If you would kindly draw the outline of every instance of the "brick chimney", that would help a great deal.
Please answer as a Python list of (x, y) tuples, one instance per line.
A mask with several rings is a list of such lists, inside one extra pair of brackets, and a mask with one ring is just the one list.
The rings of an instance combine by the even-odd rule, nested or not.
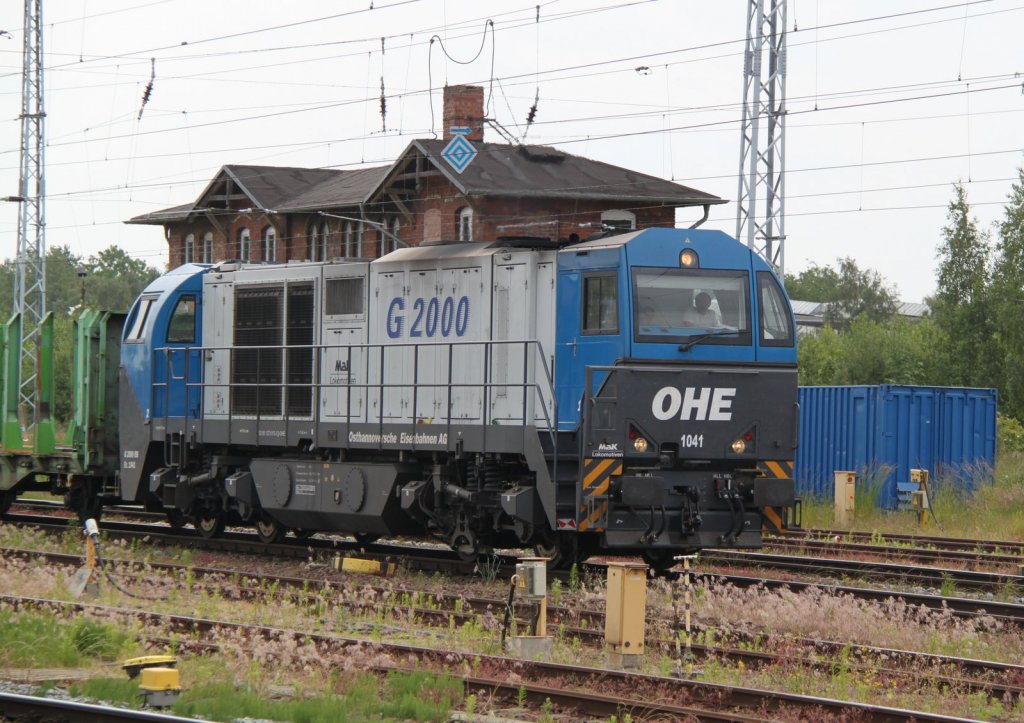
[(483, 141), (484, 95), (484, 90), (482, 86), (460, 85), (445, 87), (443, 93), (443, 140), (450, 140), (453, 136), (450, 130), (452, 126), (468, 126), (471, 130), (466, 139), (472, 141)]

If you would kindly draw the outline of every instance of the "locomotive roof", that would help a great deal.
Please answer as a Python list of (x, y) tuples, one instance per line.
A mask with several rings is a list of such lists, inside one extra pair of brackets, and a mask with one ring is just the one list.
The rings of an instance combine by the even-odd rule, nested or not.
[(521, 250), (512, 245), (495, 242), (462, 242), (460, 243), (434, 244), (401, 248), (394, 251), (385, 256), (375, 260), (373, 264), (382, 263), (411, 261), (423, 259), (433, 260), (438, 259), (469, 258), (485, 256), (489, 256), (507, 249)]

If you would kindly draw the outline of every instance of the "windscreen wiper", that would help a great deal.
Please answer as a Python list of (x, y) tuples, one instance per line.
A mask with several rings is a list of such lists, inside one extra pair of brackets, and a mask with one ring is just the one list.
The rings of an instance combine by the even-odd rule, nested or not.
[(738, 329), (730, 327), (715, 327), (717, 328), (703, 330), (703, 332), (695, 335), (687, 335), (691, 337), (684, 343), (679, 345), (678, 349), (682, 352), (688, 351), (695, 345), (713, 337), (735, 335), (739, 333)]

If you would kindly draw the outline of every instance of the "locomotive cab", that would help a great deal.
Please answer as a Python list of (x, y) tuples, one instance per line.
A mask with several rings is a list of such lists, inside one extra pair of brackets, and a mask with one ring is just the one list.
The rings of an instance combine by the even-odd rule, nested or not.
[(186, 264), (153, 281), (135, 302), (127, 317), (121, 347), (121, 369), (119, 385), (119, 404), (121, 453), (120, 474), (121, 496), (128, 501), (144, 502), (149, 491), (148, 475), (166, 462), (164, 446), (167, 435), (177, 433), (180, 437), (186, 418), (196, 422), (201, 415), (202, 284), (208, 265)]
[(558, 270), (559, 308), (556, 371), (560, 429), (578, 432), (580, 466), (573, 516), (568, 520), (593, 548), (635, 549), (656, 565), (682, 550), (713, 546), (759, 547), (763, 510), (792, 506), (794, 494), (791, 460), (797, 437), (796, 351), (793, 317), (776, 275), (760, 257), (716, 231), (652, 229), (585, 242), (560, 251)]

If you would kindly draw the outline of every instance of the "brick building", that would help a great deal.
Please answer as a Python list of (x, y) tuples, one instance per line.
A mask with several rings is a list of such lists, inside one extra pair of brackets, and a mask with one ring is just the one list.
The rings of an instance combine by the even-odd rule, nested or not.
[[(567, 241), (585, 237), (604, 228), (639, 228), (674, 225), (676, 207), (701, 206), (705, 215), (711, 205), (725, 202), (721, 198), (669, 181), (543, 146), (484, 142), (483, 87), (451, 85), (444, 90), (444, 139), (413, 140), (392, 165), (354, 170), (340, 170), (240, 165), (224, 165), (194, 202), (132, 218), (128, 223), (163, 226), (169, 247), (168, 268), (192, 261), (211, 262), (227, 259), (274, 262), (352, 257), (376, 258), (401, 243), (412, 245), (458, 241), (491, 241), (506, 238), (534, 238)], [(456, 134), (469, 142), (456, 141), (455, 153), (444, 151)]]

